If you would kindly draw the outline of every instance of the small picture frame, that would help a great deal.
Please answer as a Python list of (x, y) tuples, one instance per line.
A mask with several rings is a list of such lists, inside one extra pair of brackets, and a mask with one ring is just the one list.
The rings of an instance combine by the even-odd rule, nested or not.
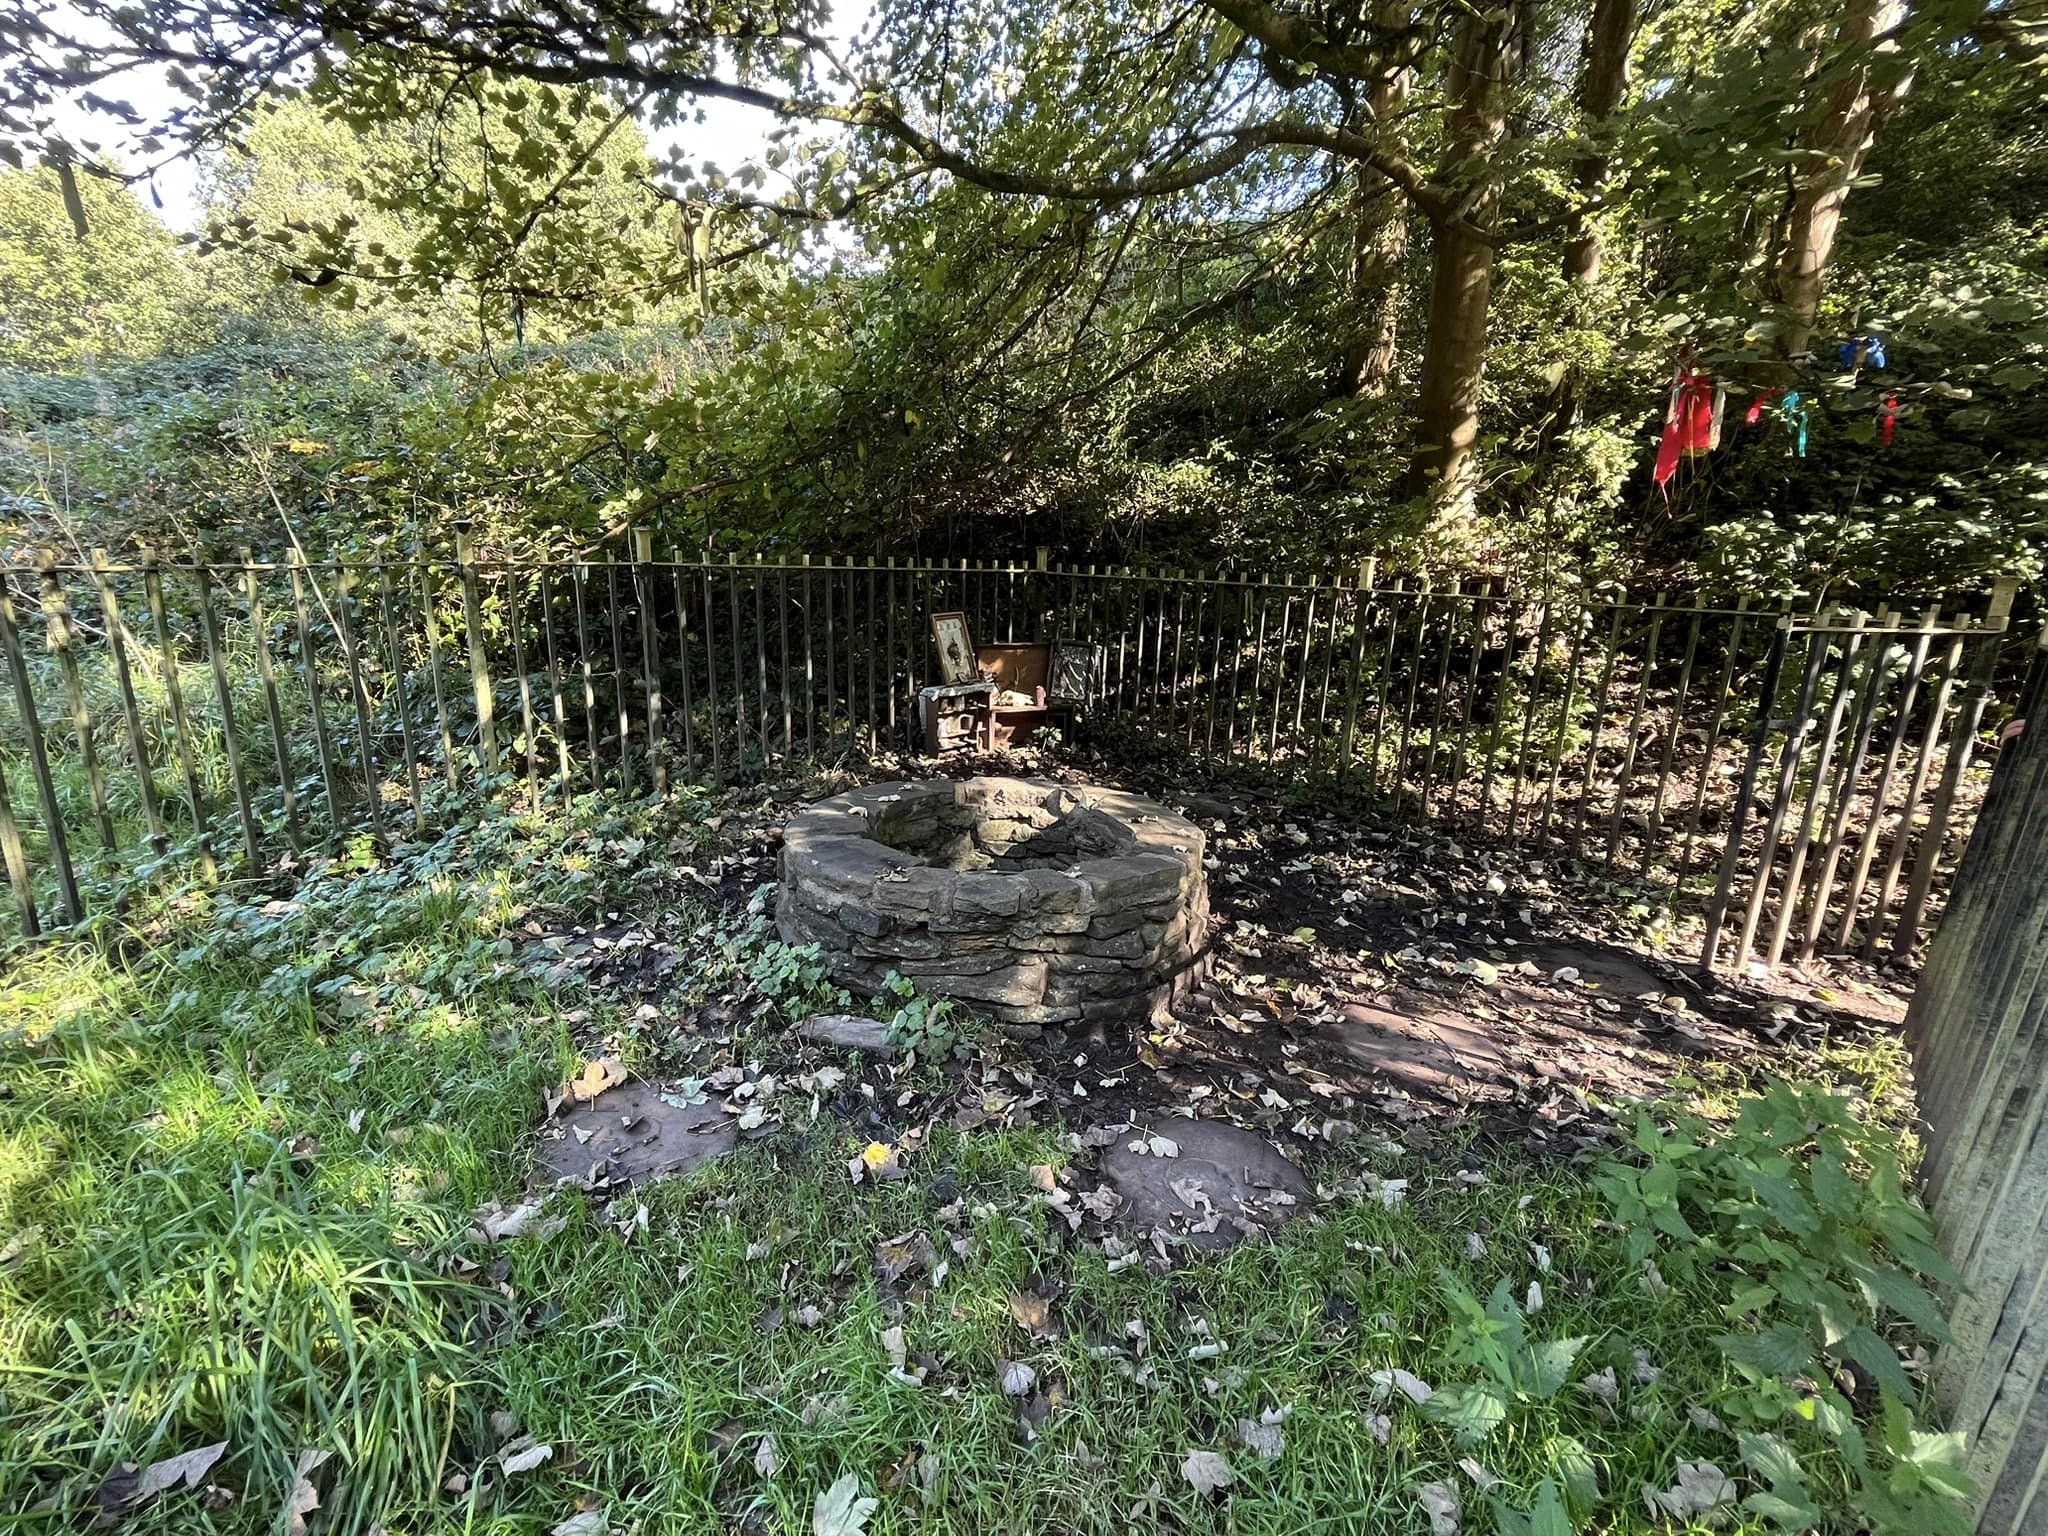
[(950, 685), (976, 682), (980, 675), (975, 653), (969, 633), (966, 615), (962, 612), (934, 613), (931, 620), (934, 640), (938, 651), (940, 675), (943, 683)]

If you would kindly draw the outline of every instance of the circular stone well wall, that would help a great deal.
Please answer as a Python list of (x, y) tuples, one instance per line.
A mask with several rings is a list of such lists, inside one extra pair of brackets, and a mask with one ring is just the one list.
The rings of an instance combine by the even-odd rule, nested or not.
[(1193, 978), (1204, 955), (1209, 923), (1202, 829), (1150, 800), (1116, 790), (989, 777), (973, 779), (882, 783), (820, 801), (794, 816), (785, 831), (776, 922), (786, 943), (821, 945), (835, 981), (858, 994), (874, 994), (894, 969), (923, 989), (975, 1005), (1009, 1025), (1038, 1025), (1147, 1016), (1170, 1003)]

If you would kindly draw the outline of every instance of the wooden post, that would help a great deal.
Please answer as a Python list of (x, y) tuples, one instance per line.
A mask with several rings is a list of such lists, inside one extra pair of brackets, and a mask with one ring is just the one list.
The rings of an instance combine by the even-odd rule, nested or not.
[[(1406, 619), (1401, 605), (1410, 596), (1405, 575), (1396, 577), (1392, 589), (1395, 599), (1386, 607), (1387, 619), (1386, 643), (1382, 649), (1374, 695), (1374, 721), (1367, 762), (1368, 788), (1377, 793), (1380, 783), (1383, 738), (1388, 723), (1394, 660), (1399, 648), (1399, 635)], [(1398, 777), (1394, 784), (1398, 791)]]
[(523, 596), (517, 571), (508, 567), (504, 577), (506, 620), (513, 646), (513, 662), (519, 690), (522, 736), (520, 745), (528, 788), (528, 807), (537, 814), (541, 804), (538, 729), (522, 616)]
[(1392, 803), (1398, 808), (1406, 793), (1409, 754), (1430, 620), (1435, 607), (1432, 577), (1425, 572), (1421, 581), (1412, 652), (1408, 669), (1407, 683), (1402, 710), (1391, 794)]
[(738, 583), (738, 565), (735, 560), (726, 563), (727, 612), (732, 670), (732, 710), (735, 727), (733, 762), (735, 776), (743, 774), (745, 766), (748, 719), (744, 662), (743, 608)]
[[(260, 583), (252, 549), (245, 546), (239, 551), (243, 566), (245, 600), (277, 769), (289, 847), (295, 856), (302, 852), (303, 845), (290, 750), (263, 613)], [(110, 615), (109, 626), (112, 635), (114, 626)]]
[(1459, 796), (1469, 767), (1470, 740), (1475, 720), (1478, 689), (1489, 629), (1488, 607), (1492, 599), (1493, 578), (1483, 578), (1481, 589), (1470, 598), (1470, 652), (1457, 719), (1457, 742), (1450, 777), (1446, 784), (1449, 814), (1456, 816)]
[(565, 806), (572, 799), (571, 768), (568, 747), (568, 727), (564, 690), (554, 623), (554, 582), (552, 568), (543, 564), (538, 581), (541, 627), (550, 691), (551, 727), (555, 740), (557, 764), (557, 791)]
[(244, 773), (231, 684), (226, 667), (221, 631), (215, 606), (212, 572), (204, 565), (195, 568), (201, 617), (222, 725), (224, 748), (245, 850), (251, 869), (261, 867), (260, 838)]
[(421, 552), (415, 549), (415, 559), (419, 561), (418, 580), (421, 603), (421, 615), (445, 781), (450, 791), (458, 790), (459, 784), (456, 755), (444, 681), (439, 619), (431, 574)]
[(1245, 637), (1253, 638), (1250, 696), (1256, 701), (1262, 658), (1266, 601), (1265, 594), (1261, 590), (1255, 635), (1252, 619), (1252, 585), (1247, 582), (1238, 584), (1239, 622), (1232, 632), (1231, 679), (1224, 733), (1224, 752), (1226, 759), (1234, 754), (1239, 744), (1238, 723), (1240, 712), (1240, 679)]
[[(1278, 761), (1279, 735), (1285, 695), (1285, 671), (1292, 631), (1295, 603), (1291, 588), (1282, 595), (1282, 619), (1274, 650), (1274, 686), (1267, 735), (1267, 758)], [(1142, 691), (1142, 643), (1143, 633), (1141, 613), (1138, 685)], [(1259, 700), (1254, 699), (1255, 722)]]
[(606, 618), (610, 636), (615, 695), (614, 700), (618, 732), (620, 793), (629, 797), (634, 793), (630, 743), (630, 712), (621, 609), (619, 562), (611, 550), (605, 551), (606, 586), (608, 607)]
[(785, 764), (794, 758), (794, 716), (790, 692), (789, 575), (787, 565), (778, 561), (776, 580), (776, 593), (778, 609), (778, 692), (782, 715), (783, 755)]
[(412, 808), (416, 831), (424, 832), (425, 822), (421, 781), (411, 719), (411, 703), (405, 683), (405, 669), (401, 638), (397, 623), (393, 582), (381, 548), (377, 565), (380, 615), (401, 735), (401, 752), (406, 774), (407, 796)]
[(109, 644), (115, 663), (129, 743), (152, 850), (160, 858), (167, 854), (169, 845), (145, 730), (135, 689), (128, 653), (130, 637), (122, 618), (110, 577), (110, 567), (104, 550), (94, 549), (91, 559)]
[(1368, 558), (1361, 562), (1351, 608), (1352, 622), (1352, 653), (1347, 677), (1337, 759), (1336, 778), (1341, 783), (1347, 778), (1350, 770), (1357, 723), (1359, 696), (1368, 630), (1368, 616), (1373, 611), (1375, 600), (1373, 591), (1376, 572), (1376, 559)]
[(1713, 697), (1714, 701), (1691, 806), (1687, 815), (1674, 868), (1669, 905), (1675, 906), (1681, 894), (1690, 869), (1692, 853), (1712, 783), (1714, 759), (1722, 737), (1733, 680), (1738, 664), (1749, 599), (1745, 595), (1738, 602), (1732, 623), (1726, 656)]
[(1532, 798), (1532, 833), (1547, 840), (1560, 784), (1566, 733), (1570, 727), (1583, 660), (1585, 642), (1591, 631), (1592, 608), (1587, 603), (1579, 602), (1574, 604), (1573, 639), (1565, 672), (1563, 693), (1559, 702), (1557, 719), (1548, 756), (1548, 773), (1541, 801), (1540, 819), (1535, 815), (1538, 801)]
[(1675, 759), (1677, 742), (1685, 721), (1685, 709), (1706, 613), (1705, 600), (1695, 594), (1685, 647), (1673, 699), (1669, 729), (1664, 735), (1655, 787), (1646, 826), (1642, 868), (1648, 873), (1658, 850), (1664, 803)]
[(677, 618), (677, 661), (683, 746), (682, 759), (683, 776), (687, 781), (696, 771), (693, 688), (691, 670), (688, 583), (685, 578), (681, 552), (672, 549), (669, 555), (670, 573)]
[(640, 613), (644, 696), (650, 773), (655, 797), (665, 799), (668, 788), (667, 755), (662, 735), (663, 703), (654, 606), (655, 592), (652, 534), (642, 530), (633, 530), (631, 537), (635, 565), (634, 578)]
[(573, 560), (570, 569), (585, 724), (587, 761), (592, 790), (602, 790), (603, 779), (598, 750), (599, 739), (587, 604), (587, 578), (583, 561)]
[(304, 586), (312, 573), (296, 550), (290, 557), (290, 571), (300, 663), (308, 693), (309, 709), (330, 819), (330, 836), (340, 837), (347, 824), (339, 787), (339, 777), (326, 719), (318, 665), (312, 642), (312, 633)]
[[(84, 911), (70, 856), (68, 839), (49, 766), (43, 732), (21, 643), (11, 594), (6, 590), (4, 575), (0, 575), (0, 651), (4, 651), (11, 676), (53, 863), (67, 917), (74, 924), (83, 920)], [(27, 892), (25, 862), (21, 883), (17, 885), (17, 893)], [(31, 907), (23, 905), (24, 919), (33, 918)], [(11, 879), (14, 860), (9, 857)]]
[(1624, 759), (1619, 773), (1603, 865), (1604, 870), (1611, 871), (1619, 850), (1626, 813), (1627, 799), (1636, 764), (1641, 723), (1648, 701), (1669, 594), (1659, 593), (1654, 600), (1636, 699), (1624, 739)]
[(803, 719), (805, 730), (805, 749), (807, 756), (816, 757), (813, 595), (812, 556), (807, 552), (803, 557), (801, 602), (804, 679)]
[[(833, 557), (826, 556), (823, 577), (824, 602), (823, 646), (825, 666), (825, 716), (827, 737), (831, 737), (837, 694), (837, 655), (834, 639), (835, 578)], [(850, 706), (848, 711), (849, 725), (851, 718)]]
[(886, 657), (884, 682), (887, 688), (887, 721), (890, 750), (897, 750), (903, 745), (898, 736), (897, 701), (899, 690), (897, 671), (899, 665), (897, 645), (896, 612), (897, 603), (896, 582), (897, 556), (890, 555), (886, 580), (885, 636)]
[(1462, 584), (1453, 586), (1444, 605), (1443, 644), (1435, 681), (1435, 700), (1432, 712), (1419, 800), (1419, 811), (1426, 819), (1433, 814), (1432, 803), (1443, 722), (1447, 711), (1453, 654), (1456, 638), (1458, 613), (1463, 604)]
[(720, 713), (717, 659), (718, 655), (715, 627), (715, 594), (707, 549), (702, 574), (704, 634), (707, 664), (707, 688), (710, 774), (715, 785), (724, 783), (723, 761), (720, 742)]
[(1204, 572), (1197, 571), (1190, 578), (1194, 612), (1191, 643), (1188, 648), (1188, 670), (1185, 744), (1190, 751), (1194, 751), (1199, 728), (1205, 715), (1213, 723), (1214, 667), (1205, 675), (1203, 668), (1202, 637), (1209, 632), (1210, 602), (1215, 588), (1213, 580)]
[(17, 907), (23, 936), (30, 938), (38, 937), (42, 930), (23, 841), (4, 774), (0, 772), (0, 858), (4, 858), (6, 876)]
[(1941, 670), (1941, 679), (1934, 691), (1893, 836), (1861, 952), (1866, 960), (1874, 958), (1889, 920), (1889, 911), (1911, 842), (1913, 824), (1930, 775), (1951, 700), (1959, 681), (1966, 648), (1967, 616), (1959, 616)]
[[(1765, 967), (1774, 969), (1779, 962), (1795, 913), (1824, 784), (1830, 776), (1842, 722), (1847, 711), (1854, 661), (1861, 644), (1861, 631), (1868, 619), (1858, 613), (1848, 634), (1842, 639), (1842, 656), (1836, 672), (1825, 721), (1821, 728), (1819, 751), (1788, 858), (1787, 869), (1764, 958)], [(1764, 854), (1767, 860), (1772, 849), (1767, 847)]]
[(1521, 812), (1521, 793), (1530, 765), (1529, 754), (1541, 701), (1544, 680), (1547, 669), (1556, 602), (1546, 588), (1536, 635), (1532, 644), (1533, 654), (1528, 695), (1525, 701), (1520, 734), (1514, 749), (1508, 811), (1504, 829), (1506, 836), (1513, 838), (1516, 834)]
[(1592, 721), (1569, 845), (1572, 857), (1576, 859), (1582, 852), (1584, 832), (1591, 804), (1601, 738), (1605, 723), (1612, 682), (1617, 667), (1626, 593), (1613, 606), (1613, 615), (1606, 641), (1601, 677), (1593, 702)]
[(1500, 611), (1504, 629), (1501, 663), (1493, 693), (1492, 725), (1487, 737), (1477, 794), (1476, 824), (1486, 831), (1492, 832), (1492, 788), (1498, 765), (1498, 756), (1511, 702), (1511, 688), (1519, 645), (1522, 603), (1502, 591)]
[(1192, 730), (1191, 690), (1184, 678), (1182, 662), (1184, 637), (1186, 632), (1191, 584), (1184, 573), (1176, 573), (1174, 583), (1175, 607), (1168, 714), (1168, 727), (1177, 735), (1180, 712), (1184, 706), (1188, 707), (1190, 716), (1190, 734)]
[(89, 799), (104, 848), (114, 852), (118, 842), (108, 805), (104, 775), (98, 759), (94, 728), (74, 650), (75, 630), (67, 598), (52, 555), (46, 553), (37, 561), (43, 584), (43, 608), (48, 649), (56, 659), (65, 690), (73, 734), (86, 774)]
[(767, 580), (762, 552), (756, 551), (753, 574), (753, 628), (756, 674), (756, 696), (758, 711), (755, 721), (762, 771), (766, 772), (769, 760), (773, 720), (770, 696), (768, 654), (765, 613)]
[(875, 640), (880, 628), (877, 612), (877, 578), (874, 558), (871, 553), (866, 560), (867, 670), (867, 713), (870, 751), (880, 750), (881, 735), (878, 711), (878, 660)]
[[(1774, 722), (1773, 709), (1788, 650), (1792, 617), (1788, 608), (1777, 619), (1756, 703), (1757, 715), (1745, 764), (1729, 818), (1723, 829), (1724, 849), (1707, 915), (1702, 945), (1701, 970), (1709, 975), (1717, 964), (1720, 940), (1730, 904), (1762, 760)], [(1703, 782), (1710, 769), (1702, 767)]]
[(1949, 1340), (1935, 1358), (1931, 1382), (1949, 1425), (1967, 1436), (1979, 1536), (2027, 1536), (2048, 1521), (2048, 1292), (2038, 1279), (2048, 1267), (2048, 1235), (2040, 1216), (2048, 1191), (2048, 1136), (2042, 1135), (2048, 1092), (2048, 888), (2048, 670), (2038, 666), (2020, 710), (2023, 728), (2007, 737), (1906, 1023), (1928, 1135), (1921, 1175), (1942, 1246), (1959, 1271)]
[(488, 665), (488, 658), (469, 519), (457, 519), (454, 524), (457, 546), (457, 566), (463, 594), (463, 606), (469, 663), (483, 765), (487, 775), (495, 778), (500, 768), (494, 721), (494, 693)]
[(1893, 948), (1900, 957), (1909, 954), (1919, 938), (1919, 927), (1945, 847), (1948, 824), (1958, 792), (1969, 765), (1988, 700), (1999, 648), (1996, 637), (2005, 631), (2017, 583), (2015, 578), (2003, 577), (1998, 580), (1985, 621), (1986, 637), (1979, 642), (1939, 790), (1930, 814), (1929, 826), (1909, 888), (1907, 902), (1896, 927)]
[(351, 613), (351, 571), (344, 563), (332, 565), (336, 601), (334, 618), (350, 686), (351, 703), (357, 726), (359, 763), (363, 776), (366, 807), (374, 834), (381, 840), (388, 836), (383, 816), (381, 774), (373, 747), (368, 695)]
[[(1812, 725), (1812, 712), (1819, 679), (1824, 667), (1828, 647), (1822, 631), (1808, 630), (1808, 656), (1779, 755), (1776, 786), (1757, 859), (1754, 880), (1736, 942), (1734, 960), (1738, 969), (1746, 962), (1757, 931), (1773, 873), (1778, 845), (1796, 786), (1798, 769)], [(1729, 829), (1729, 847), (1739, 849), (1745, 827), (1739, 819)]]
[(1924, 611), (1897, 702), (1892, 708), (1892, 726), (1884, 760), (1870, 798), (1870, 810), (1843, 898), (1843, 908), (1833, 947), (1837, 952), (1848, 947), (1855, 925), (1876, 849), (1891, 791), (1910, 728), (1939, 613), (1932, 606)]
[(1875, 707), (1886, 655), (1888, 632), (1896, 626), (1897, 614), (1883, 614), (1879, 618), (1880, 631), (1866, 647), (1862, 681), (1857, 687), (1851, 749), (1839, 772), (1821, 850), (1821, 855), (1798, 958), (1800, 965), (1808, 963), (1815, 952), (1829, 906), (1862, 771), (1875, 726)]

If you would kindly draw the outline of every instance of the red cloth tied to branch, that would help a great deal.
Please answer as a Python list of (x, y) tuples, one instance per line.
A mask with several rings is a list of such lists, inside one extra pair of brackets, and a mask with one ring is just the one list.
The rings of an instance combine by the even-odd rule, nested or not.
[(1680, 374), (1673, 386), (1654, 470), (1654, 481), (1661, 489), (1672, 479), (1682, 455), (1708, 452), (1714, 445), (1717, 434), (1716, 388), (1710, 374), (1692, 372)]

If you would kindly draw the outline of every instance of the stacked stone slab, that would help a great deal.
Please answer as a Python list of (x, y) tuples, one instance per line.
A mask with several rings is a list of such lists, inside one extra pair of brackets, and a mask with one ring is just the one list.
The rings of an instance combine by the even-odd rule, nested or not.
[(1195, 978), (1204, 959), (1209, 921), (1202, 829), (1151, 800), (1114, 790), (991, 777), (878, 784), (817, 802), (786, 826), (777, 917), (784, 942), (820, 945), (836, 982), (859, 995), (874, 995), (892, 970), (910, 978), (923, 990), (961, 1000), (1014, 1027), (1147, 1017), (1170, 1005)]

